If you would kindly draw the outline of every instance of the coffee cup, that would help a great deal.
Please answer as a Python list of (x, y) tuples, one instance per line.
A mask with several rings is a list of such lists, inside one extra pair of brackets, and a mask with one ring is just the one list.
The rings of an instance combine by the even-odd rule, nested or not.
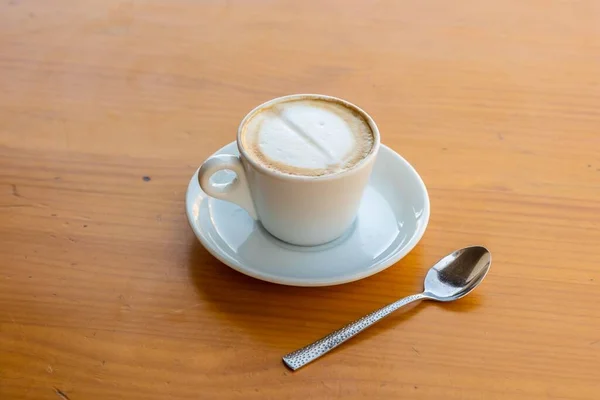
[[(273, 99), (256, 107), (245, 116), (238, 129), (237, 138), (238, 155), (216, 155), (207, 159), (199, 169), (198, 178), (202, 190), (212, 197), (234, 203), (243, 208), (271, 234), (282, 241), (299, 246), (314, 246), (332, 241), (343, 235), (355, 221), (362, 196), (368, 182), (380, 145), (380, 134), (374, 120), (364, 111), (352, 103), (335, 97), (313, 94), (298, 94)], [(232, 170), (237, 176), (228, 184), (216, 184), (211, 181), (211, 176), (221, 170)]]

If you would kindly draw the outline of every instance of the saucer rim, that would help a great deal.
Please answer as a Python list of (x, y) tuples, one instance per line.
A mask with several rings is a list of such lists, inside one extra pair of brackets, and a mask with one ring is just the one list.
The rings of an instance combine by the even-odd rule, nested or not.
[[(409, 171), (417, 181), (424, 196), (424, 209), (422, 215), (418, 218), (423, 222), (418, 224), (412, 238), (394, 255), (382, 260), (376, 268), (371, 268), (367, 266), (363, 272), (352, 274), (343, 278), (305, 278), (301, 279), (295, 278), (282, 278), (271, 274), (258, 272), (254, 270), (245, 269), (238, 260), (225, 253), (221, 254), (219, 247), (203, 236), (200, 227), (196, 226), (191, 208), (195, 198), (190, 200), (190, 193), (194, 185), (200, 190), (197, 178), (199, 167), (192, 176), (185, 194), (185, 205), (188, 222), (196, 237), (207, 251), (219, 261), (238, 272), (251, 277), (267, 282), (289, 286), (304, 287), (318, 287), (339, 285), (360, 280), (376, 274), (390, 267), (402, 259), (412, 251), (424, 236), (430, 220), (430, 202), (428, 190), (423, 180), (414, 167), (398, 153), (381, 142), (378, 157), (384, 152), (388, 152)], [(234, 141), (223, 146), (213, 153), (213, 155), (219, 153), (229, 146), (236, 146), (236, 142)]]

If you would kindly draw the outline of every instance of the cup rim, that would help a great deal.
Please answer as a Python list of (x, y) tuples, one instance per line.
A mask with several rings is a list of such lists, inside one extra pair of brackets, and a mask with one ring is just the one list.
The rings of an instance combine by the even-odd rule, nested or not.
[[(380, 146), (380, 135), (378, 127), (372, 117), (365, 111), (356, 105), (346, 100), (332, 96), (307, 93), (309, 94), (293, 94), (274, 98), (259, 105), (252, 109), (242, 120), (238, 128), (237, 138), (236, 142), (238, 150), (245, 160), (257, 170), (272, 177), (286, 180), (299, 181), (325, 181), (337, 179), (344, 176), (352, 175), (366, 166), (376, 157)], [(350, 168), (340, 172), (330, 174), (315, 176), (287, 174), (264, 166), (258, 163), (249, 156), (247, 151), (242, 147), (242, 129), (248, 120), (263, 109), (273, 105), (277, 103), (292, 100), (303, 100), (301, 99), (320, 100), (325, 100), (337, 102), (358, 112), (367, 122), (374, 136), (374, 143), (369, 153), (361, 160)]]

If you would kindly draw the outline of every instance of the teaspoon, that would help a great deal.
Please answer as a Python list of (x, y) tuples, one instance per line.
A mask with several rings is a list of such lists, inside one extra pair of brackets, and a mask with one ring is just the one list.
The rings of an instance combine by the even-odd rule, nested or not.
[(381, 308), (351, 323), (321, 339), (311, 344), (284, 356), (283, 361), (290, 369), (296, 370), (322, 356), (328, 352), (400, 308), (417, 300), (432, 300), (446, 302), (456, 300), (465, 296), (478, 286), (487, 274), (491, 264), (491, 253), (483, 246), (472, 246), (455, 251), (441, 259), (428, 271), (424, 283), (424, 289), (422, 293), (409, 296)]

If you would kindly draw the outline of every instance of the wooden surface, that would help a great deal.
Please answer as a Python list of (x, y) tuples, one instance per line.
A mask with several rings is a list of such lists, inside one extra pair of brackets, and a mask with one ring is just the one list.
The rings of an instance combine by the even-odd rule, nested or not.
[[(117, 399), (524, 399), (600, 399), (600, 7), (598, 1), (352, 1), (2, 0), (0, 7), (0, 398), (48, 400)], [(195, 239), (184, 214), (184, 192), (194, 169), (215, 150), (233, 140), (238, 122), (253, 106), (278, 95), (313, 91), (343, 97), (365, 108), (378, 122), (384, 142), (408, 159), (419, 171), (431, 192), (432, 216), (426, 235), (410, 255), (386, 271), (359, 282), (328, 288), (289, 288), (257, 281), (230, 270), (210, 256)], [(279, 357), (382, 305), (419, 290), (427, 267), (451, 250), (475, 242), (489, 246), (494, 258), (491, 273), (477, 292), (455, 304), (424, 304), (388, 319), (304, 370), (292, 373), (283, 367)]]

